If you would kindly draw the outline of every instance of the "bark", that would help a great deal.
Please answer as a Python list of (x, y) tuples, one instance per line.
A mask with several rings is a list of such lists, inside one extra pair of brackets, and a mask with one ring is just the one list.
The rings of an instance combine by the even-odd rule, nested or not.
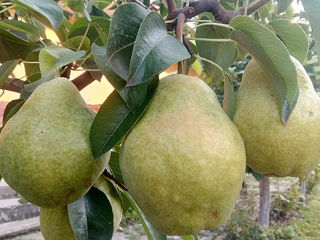
[(259, 187), (260, 195), (259, 217), (258, 220), (261, 226), (265, 227), (269, 227), (270, 211), (270, 182), (268, 177), (262, 177), (260, 181)]

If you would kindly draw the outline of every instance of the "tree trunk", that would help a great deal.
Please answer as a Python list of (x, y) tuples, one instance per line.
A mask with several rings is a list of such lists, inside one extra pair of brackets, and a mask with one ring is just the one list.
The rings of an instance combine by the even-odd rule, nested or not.
[(301, 180), (300, 183), (301, 192), (303, 195), (304, 197), (306, 194), (306, 180)]
[(260, 225), (264, 227), (269, 227), (270, 206), (270, 185), (269, 178), (267, 177), (262, 177), (260, 180), (259, 186), (260, 196), (259, 216), (258, 222), (259, 220)]

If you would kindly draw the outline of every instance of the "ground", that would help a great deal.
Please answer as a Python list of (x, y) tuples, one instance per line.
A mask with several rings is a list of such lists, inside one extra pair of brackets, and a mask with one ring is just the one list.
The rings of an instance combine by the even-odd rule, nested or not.
[[(297, 240), (318, 240), (320, 235), (320, 183), (315, 184), (310, 181), (308, 185), (314, 185), (312, 193), (305, 198), (300, 192), (299, 182), (297, 178), (284, 178), (280, 179), (276, 178), (271, 179), (272, 206), (271, 219), (271, 225), (269, 230), (261, 229), (256, 221), (258, 208), (258, 189), (259, 183), (251, 176), (247, 174), (245, 187), (244, 187), (231, 218), (225, 226), (213, 231), (203, 231), (198, 235), (201, 240), (217, 239), (216, 240)], [(122, 222), (121, 227), (113, 239), (118, 240), (122, 240), (127, 239), (132, 240), (147, 239), (145, 235), (142, 226), (138, 223), (136, 213), (132, 212), (127, 214)], [(37, 232), (10, 239), (11, 240), (43, 240), (40, 232)], [(176, 237), (170, 239), (180, 239)]]

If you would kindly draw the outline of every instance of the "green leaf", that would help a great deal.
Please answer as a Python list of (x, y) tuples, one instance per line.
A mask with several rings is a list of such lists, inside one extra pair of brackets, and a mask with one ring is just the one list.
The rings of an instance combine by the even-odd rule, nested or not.
[(225, 77), (224, 84), (224, 97), (223, 108), (231, 120), (233, 120), (236, 108), (236, 98), (234, 90), (234, 86), (232, 82), (229, 78), (230, 77)]
[(124, 184), (119, 163), (119, 153), (112, 150), (109, 162), (109, 165), (111, 169), (113, 176), (119, 180), (120, 182)]
[(182, 236), (180, 237), (184, 240), (198, 240), (199, 239), (197, 235), (198, 234), (192, 234), (194, 235), (188, 235)]
[(80, 50), (83, 50), (88, 51), (90, 48), (90, 41), (88, 37), (84, 36), (76, 36), (71, 38), (70, 38), (64, 42), (63, 41), (62, 46), (73, 50), (77, 50), (79, 48), (80, 44), (82, 44)]
[(107, 40), (109, 31), (110, 21), (109, 19), (105, 17), (95, 16), (91, 16), (91, 20), (90, 24), (86, 17), (81, 18), (74, 23), (71, 28), (68, 37), (71, 38), (77, 36), (84, 36), (84, 35), (87, 30), (87, 29), (89, 25), (89, 28), (86, 36), (89, 38), (91, 43), (95, 42), (99, 45), (104, 45)]
[(141, 23), (134, 45), (129, 68), (129, 77), (127, 86), (134, 86), (140, 84), (149, 80), (157, 74), (163, 71), (173, 64), (177, 62), (191, 57), (184, 45), (175, 38), (167, 33), (166, 25), (162, 17), (158, 13), (153, 11), (148, 14)]
[(60, 68), (80, 58), (85, 55), (85, 51), (78, 51), (76, 52), (66, 48), (55, 46), (49, 46), (42, 49), (39, 54), (40, 69), (42, 76), (42, 77), (47, 76), (52, 74)]
[(139, 29), (142, 22), (145, 17), (149, 12), (148, 10), (141, 7), (137, 4), (132, 3), (128, 4), (124, 4), (119, 6), (113, 15), (110, 26), (110, 30), (109, 34), (107, 50), (107, 62), (110, 66), (113, 71), (123, 79), (127, 81), (129, 78), (129, 69), (131, 57), (135, 40)]
[(304, 31), (298, 24), (294, 23), (291, 22), (287, 20), (283, 20), (279, 19), (280, 20), (275, 20), (269, 23), (270, 26), (274, 29), (276, 34), (284, 43), (288, 49), (289, 53), (303, 64), (305, 60), (308, 53), (308, 51), (309, 45), (307, 36)]
[(103, 154), (110, 150), (123, 136), (129, 132), (129, 131), (142, 115), (149, 104), (155, 92), (159, 80), (154, 79), (148, 87), (148, 93), (143, 103), (134, 113), (130, 111), (126, 104), (117, 92), (118, 91), (113, 91), (112, 93), (106, 100), (102, 105), (100, 109), (95, 118), (91, 127), (90, 136), (91, 147), (93, 154), (95, 158), (99, 158)]
[(238, 42), (255, 58), (262, 68), (268, 75), (281, 107), (281, 119), (284, 124), (286, 123), (291, 113), (295, 106), (299, 93), (296, 69), (290, 58), (289, 52), (283, 43), (277, 38), (275, 34), (268, 29), (251, 18), (246, 16), (236, 16), (229, 24), (236, 29), (231, 34), (232, 39)]
[(83, 0), (67, 0), (67, 6), (71, 8), (73, 11), (78, 12), (82, 12), (84, 9), (84, 4)]
[(257, 181), (261, 181), (260, 180), (263, 176), (249, 167), (250, 166), (246, 166), (246, 173), (252, 174), (252, 175)]
[(98, 8), (103, 9), (112, 3), (112, 0), (93, 0), (93, 4), (98, 7)]
[(97, 64), (99, 68), (103, 73), (119, 94), (125, 102), (130, 110), (134, 110), (142, 104), (145, 98), (147, 89), (147, 83), (141, 84), (137, 86), (131, 87), (126, 87), (126, 81), (113, 72), (112, 68), (107, 64), (106, 51), (106, 46), (99, 47), (98, 45), (92, 43), (91, 49), (92, 53)]
[(83, 197), (76, 201), (68, 205), (68, 212), (71, 225), (77, 240), (89, 240), (93, 239), (98, 240), (111, 240), (113, 232), (113, 214), (111, 205), (108, 199), (105, 194), (101, 191), (95, 188), (91, 188), (87, 194)]
[(49, 76), (46, 76), (29, 84), (24, 84), (22, 87), (21, 92), (24, 100), (27, 100), (38, 86), (39, 86), (43, 83), (49, 81), (53, 79), (50, 74)]
[(302, 0), (303, 6), (312, 29), (312, 33), (315, 43), (316, 50), (318, 55), (318, 60), (320, 63), (320, 10), (319, 12), (320, 6), (320, 1), (316, 0)]
[(7, 30), (12, 30), (34, 35), (35, 37), (39, 37), (40, 35), (39, 31), (35, 26), (21, 21), (15, 20), (1, 20), (0, 23), (0, 27), (1, 27)]
[(58, 3), (53, 0), (13, 0), (11, 1), (15, 4), (18, 9), (20, 8), (26, 11), (45, 24), (52, 27), (53, 29), (57, 30), (61, 24), (62, 22), (63, 16), (63, 12), (61, 8), (58, 4)]
[(130, 194), (119, 187), (118, 185), (114, 184), (122, 194), (126, 195), (125, 196), (131, 203), (138, 216), (141, 223), (146, 233), (149, 240), (165, 240), (167, 239), (166, 236), (156, 230), (153, 225), (149, 222), (143, 213), (137, 205), (134, 200), (130, 195)]
[(286, 11), (291, 4), (293, 0), (276, 0), (278, 1), (277, 12), (278, 14), (282, 12)]
[(0, 63), (3, 63), (10, 60), (19, 58), (23, 60), (25, 60), (26, 56), (33, 50), (40, 47), (41, 45), (26, 41), (26, 40), (22, 39), (10, 32), (1, 27), (0, 28)]
[[(229, 66), (233, 63), (236, 51), (235, 47), (235, 43), (231, 42), (214, 42), (200, 41), (196, 41), (196, 45), (200, 56), (214, 62), (218, 64), (222, 69), (227, 70)], [(231, 31), (225, 27), (213, 26), (204, 25), (204, 26), (199, 25), (196, 30), (196, 38), (217, 39), (229, 39)], [(208, 74), (214, 81), (218, 81), (223, 79), (222, 72), (216, 67), (208, 62), (202, 61)]]
[(19, 62), (19, 60), (15, 59), (8, 61), (4, 63), (0, 66), (0, 88), (2, 87), (7, 79), (11, 74)]
[(3, 117), (3, 123), (2, 128), (3, 128), (9, 119), (17, 113), (24, 103), (25, 101), (22, 99), (17, 99), (8, 103), (4, 112)]

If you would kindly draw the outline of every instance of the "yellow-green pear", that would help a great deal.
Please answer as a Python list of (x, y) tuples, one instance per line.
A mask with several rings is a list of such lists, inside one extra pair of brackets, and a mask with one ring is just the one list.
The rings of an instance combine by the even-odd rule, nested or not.
[(72, 229), (69, 219), (68, 213), (67, 206), (62, 206), (64, 207), (52, 208), (41, 208), (40, 211), (40, 230), (45, 240), (77, 240)]
[(78, 199), (86, 193), (104, 170), (109, 160), (110, 152), (95, 160), (91, 151), (89, 139), (90, 128), (95, 114), (86, 104), (76, 88), (68, 79), (58, 78), (41, 84), (26, 101), (21, 108), (5, 125), (0, 135), (0, 173), (8, 184), (28, 201), (42, 207), (52, 208), (66, 205)]
[(120, 167), (125, 182), (132, 196), (148, 219), (159, 231), (168, 235), (186, 235), (198, 232), (203, 229), (212, 229), (218, 227), (228, 219), (240, 191), (245, 172), (245, 151), (242, 139), (236, 128), (222, 109), (214, 92), (205, 82), (198, 78), (178, 74), (169, 76), (159, 81), (158, 87), (152, 101), (144, 114), (125, 139), (120, 155)]
[(295, 107), (285, 125), (281, 122), (281, 107), (279, 101), (275, 95), (268, 77), (268, 73), (264, 72), (257, 62), (253, 58), (249, 63), (245, 69), (242, 81), (237, 97), (236, 112), (234, 118), (234, 122), (243, 138), (245, 144), (247, 157), (247, 164), (256, 171), (264, 175), (282, 177), (288, 176), (299, 177), (303, 176), (316, 167), (320, 159), (320, 102), (310, 79), (302, 65), (296, 59), (291, 58), (295, 66), (297, 73), (299, 88), (299, 96)]
[[(40, 213), (40, 229), (42, 234), (46, 240), (76, 240), (76, 238), (73, 231), (69, 220), (68, 211), (66, 206), (62, 207), (56, 208), (41, 208)], [(113, 232), (115, 232), (119, 226), (122, 218), (122, 207), (120, 198), (113, 186), (106, 180), (102, 177), (100, 177), (94, 185), (94, 186), (104, 193), (108, 199), (111, 205), (113, 213)]]

